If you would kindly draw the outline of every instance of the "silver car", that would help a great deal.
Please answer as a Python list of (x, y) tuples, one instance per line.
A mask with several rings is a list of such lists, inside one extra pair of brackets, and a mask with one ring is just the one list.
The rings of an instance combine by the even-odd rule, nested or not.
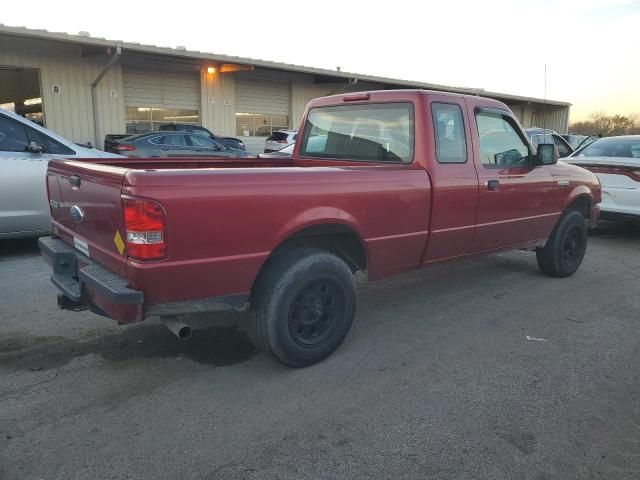
[(121, 158), (121, 156), (79, 146), (28, 120), (12, 112), (0, 109), (0, 239), (38, 236), (49, 232), (51, 228), (50, 211), (48, 203), (45, 182), (48, 160), (55, 158), (97, 158), (108, 157)]

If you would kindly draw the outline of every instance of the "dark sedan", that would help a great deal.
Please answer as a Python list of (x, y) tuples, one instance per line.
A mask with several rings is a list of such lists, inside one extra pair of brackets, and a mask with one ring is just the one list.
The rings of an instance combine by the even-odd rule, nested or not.
[(166, 131), (173, 131), (187, 133), (194, 133), (209, 138), (218, 143), (228, 147), (242, 150), (246, 150), (245, 144), (240, 139), (232, 137), (224, 137), (216, 135), (206, 128), (198, 125), (179, 123), (169, 123), (161, 125), (160, 126), (159, 130)]
[(207, 156), (230, 157), (252, 157), (244, 150), (228, 147), (202, 135), (194, 133), (167, 131), (156, 131), (131, 136), (117, 141), (112, 147), (117, 153), (131, 157), (188, 157)]

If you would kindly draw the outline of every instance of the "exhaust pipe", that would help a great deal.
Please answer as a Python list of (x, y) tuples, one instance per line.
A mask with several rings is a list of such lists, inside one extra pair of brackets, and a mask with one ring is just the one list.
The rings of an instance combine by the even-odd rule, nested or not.
[(186, 340), (190, 339), (192, 335), (192, 331), (191, 327), (184, 323), (174, 318), (170, 317), (162, 317), (161, 321), (178, 339), (182, 340)]

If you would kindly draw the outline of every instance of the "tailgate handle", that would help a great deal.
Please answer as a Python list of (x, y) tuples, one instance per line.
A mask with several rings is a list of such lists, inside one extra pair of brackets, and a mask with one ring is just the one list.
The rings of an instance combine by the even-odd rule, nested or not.
[(81, 181), (80, 177), (75, 175), (69, 177), (69, 181), (72, 187), (76, 189), (80, 187)]

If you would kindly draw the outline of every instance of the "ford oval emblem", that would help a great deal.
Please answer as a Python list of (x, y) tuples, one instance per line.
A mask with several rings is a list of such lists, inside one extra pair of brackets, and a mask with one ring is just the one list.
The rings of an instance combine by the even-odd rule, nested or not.
[(83, 210), (79, 207), (79, 206), (75, 205), (70, 208), (70, 216), (78, 223), (82, 222), (84, 220), (85, 214)]

